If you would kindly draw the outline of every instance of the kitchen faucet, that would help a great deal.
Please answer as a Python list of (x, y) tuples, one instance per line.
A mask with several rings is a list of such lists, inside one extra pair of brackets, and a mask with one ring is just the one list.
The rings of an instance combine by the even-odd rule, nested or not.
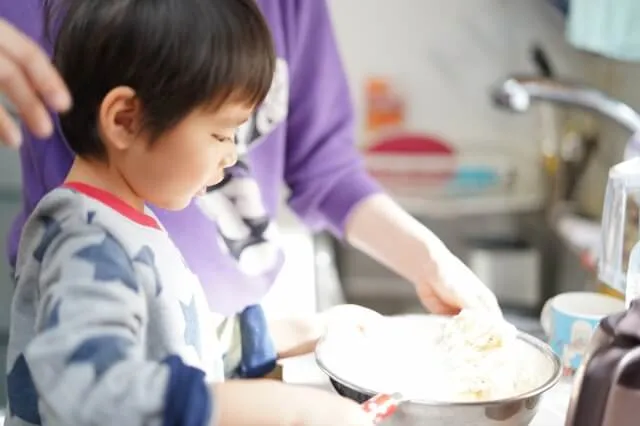
[[(630, 106), (592, 87), (576, 82), (534, 75), (515, 74), (509, 76), (493, 87), (491, 91), (491, 97), (495, 106), (514, 112), (526, 112), (534, 101), (543, 101), (592, 111), (609, 118), (623, 127), (634, 135), (627, 142), (624, 154), (625, 158), (638, 155), (640, 148), (640, 114)], [(587, 165), (598, 144), (597, 136), (583, 138), (583, 152), (582, 157), (578, 162), (570, 161), (563, 165), (564, 172), (556, 176), (560, 181), (560, 195), (556, 196), (564, 200), (570, 199), (576, 187), (577, 183), (585, 171)]]
[[(630, 106), (598, 90), (582, 84), (531, 75), (513, 75), (506, 78), (499, 84), (492, 88), (491, 97), (496, 106), (515, 112), (526, 112), (533, 101), (544, 101), (567, 106), (576, 107), (596, 112), (618, 123), (634, 135), (627, 143), (627, 149), (634, 148), (628, 151), (636, 157), (634, 165), (640, 164), (637, 153), (640, 149), (640, 114)], [(602, 248), (599, 257), (599, 279), (624, 294), (626, 285), (627, 262), (630, 248), (636, 243), (639, 234), (637, 213), (640, 209), (640, 171), (634, 168), (630, 171), (629, 160), (624, 171), (622, 166), (614, 167), (610, 173), (603, 209), (602, 237)]]
[(610, 97), (603, 92), (581, 84), (531, 75), (511, 75), (493, 88), (491, 94), (494, 104), (502, 108), (516, 112), (526, 112), (533, 101), (543, 101), (581, 108), (594, 111), (615, 121), (635, 135), (640, 129), (640, 115), (632, 108), (626, 104)]

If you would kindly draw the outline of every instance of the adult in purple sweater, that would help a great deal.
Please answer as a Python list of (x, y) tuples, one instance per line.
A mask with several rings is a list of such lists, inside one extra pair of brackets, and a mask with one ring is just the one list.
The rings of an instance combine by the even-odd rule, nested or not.
[[(326, 228), (389, 267), (414, 284), (420, 300), (431, 312), (452, 313), (463, 307), (479, 307), (500, 313), (495, 297), (461, 261), (432, 233), (393, 202), (365, 172), (354, 144), (352, 107), (347, 83), (332, 30), (326, 1), (318, 0), (256, 0), (271, 28), (278, 58), (278, 63), (271, 92), (250, 121), (239, 129), (238, 136), (241, 158), (224, 181), (180, 213), (154, 209), (183, 254), (186, 262), (203, 283), (212, 309), (224, 314), (231, 314), (259, 301), (267, 293), (282, 265), (283, 257), (277, 243), (275, 226), (270, 219), (275, 216), (283, 181), (291, 192), (288, 205), (313, 229)], [(26, 127), (20, 139), (7, 113), (0, 105), (0, 139), (20, 146), (24, 186), (24, 208), (13, 227), (8, 244), (11, 264), (15, 262), (17, 243), (25, 219), (43, 195), (63, 182), (72, 162), (72, 154), (65, 144), (60, 129), (46, 111), (45, 106), (61, 112), (73, 106), (64, 85), (47, 61), (52, 46), (43, 28), (43, 0), (0, 1), (0, 91), (10, 98)]]

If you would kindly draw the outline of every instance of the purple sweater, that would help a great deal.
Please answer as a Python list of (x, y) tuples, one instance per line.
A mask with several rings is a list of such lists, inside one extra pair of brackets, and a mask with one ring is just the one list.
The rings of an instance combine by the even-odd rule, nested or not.
[[(254, 136), (248, 155), (254, 176), (258, 183), (267, 212), (273, 217), (276, 213), (283, 181), (291, 190), (289, 205), (313, 229), (327, 228), (338, 236), (342, 235), (347, 215), (355, 204), (379, 189), (364, 170), (353, 141), (353, 114), (349, 91), (336, 44), (326, 3), (320, 0), (257, 0), (271, 28), (278, 56), (284, 68), (282, 82), (288, 89), (282, 107), (287, 114), (272, 124), (266, 134)], [(216, 225), (194, 204), (180, 212), (154, 210), (183, 254), (189, 266), (198, 276), (205, 288), (211, 306), (215, 311), (225, 314), (236, 313), (244, 307), (258, 302), (273, 284), (273, 275), (248, 276), (239, 271), (235, 260), (220, 249)], [(21, 152), (24, 204), (22, 212), (16, 220), (9, 238), (10, 264), (15, 265), (19, 237), (26, 218), (45, 194), (62, 183), (72, 163), (73, 156), (57, 128), (55, 135), (47, 141), (40, 141), (27, 134)], [(8, 20), (51, 51), (43, 35), (42, 0), (0, 1), (0, 16)]]

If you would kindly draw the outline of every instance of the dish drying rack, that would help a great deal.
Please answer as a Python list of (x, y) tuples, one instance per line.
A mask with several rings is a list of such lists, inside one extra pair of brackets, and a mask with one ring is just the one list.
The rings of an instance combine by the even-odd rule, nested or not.
[(365, 164), (367, 169), (394, 199), (412, 214), (447, 218), (488, 214), (508, 214), (534, 211), (542, 207), (544, 200), (541, 181), (542, 175), (538, 167), (527, 158), (519, 158), (515, 155), (502, 151), (478, 154), (470, 152), (447, 154), (414, 153), (410, 154), (396, 153), (365, 153)]

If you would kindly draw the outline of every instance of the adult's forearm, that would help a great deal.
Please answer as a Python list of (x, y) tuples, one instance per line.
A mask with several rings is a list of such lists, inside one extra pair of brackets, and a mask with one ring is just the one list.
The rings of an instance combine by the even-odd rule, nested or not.
[(417, 283), (425, 275), (425, 268), (432, 268), (435, 263), (443, 254), (448, 253), (448, 249), (439, 238), (404, 210), (386, 194), (376, 194), (365, 199), (354, 208), (347, 220), (346, 231), (347, 240), (354, 246), (413, 283)]
[(390, 268), (414, 284), (421, 302), (432, 312), (444, 314), (453, 314), (466, 307), (477, 307), (501, 315), (501, 311), (494, 295), (462, 261), (450, 251), (438, 237), (403, 210), (386, 195), (375, 195), (361, 202), (354, 210), (347, 222), (347, 239), (355, 246)]

